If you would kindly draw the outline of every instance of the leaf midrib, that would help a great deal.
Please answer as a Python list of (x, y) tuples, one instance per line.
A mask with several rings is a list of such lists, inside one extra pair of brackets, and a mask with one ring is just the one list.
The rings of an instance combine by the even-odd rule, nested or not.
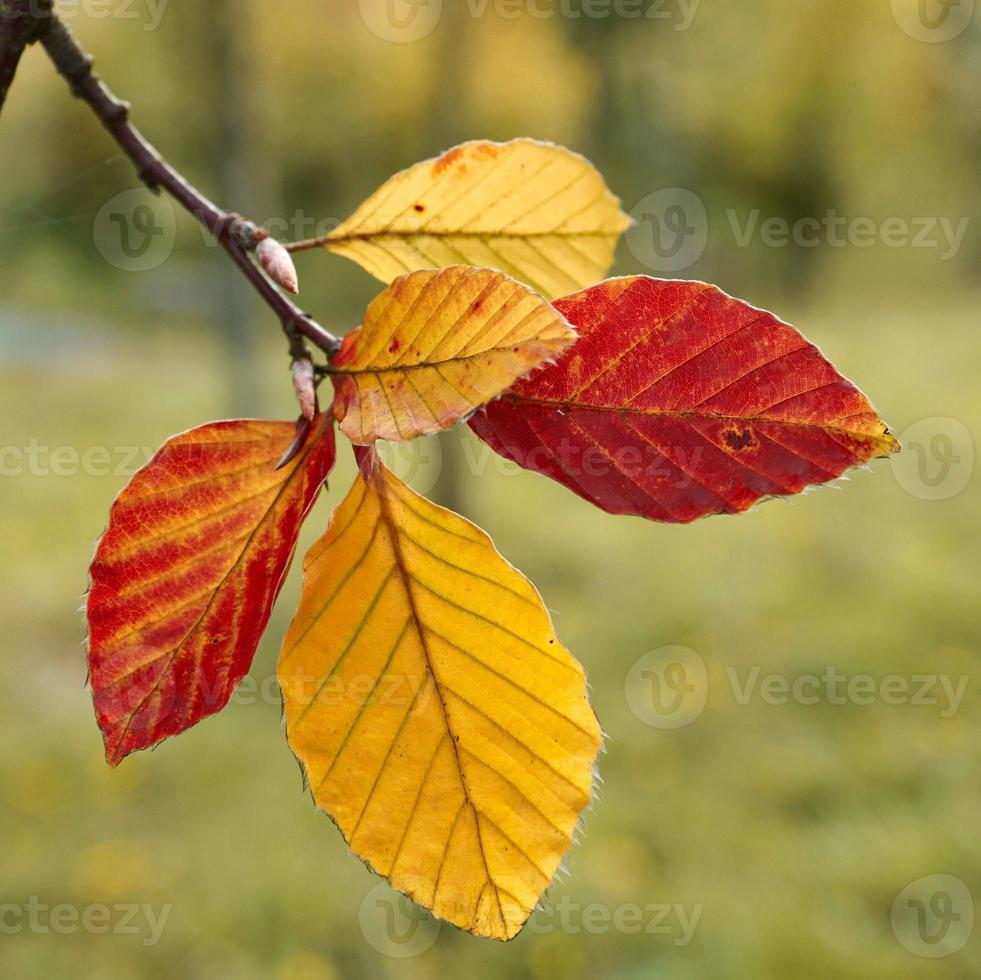
[[(427, 635), (418, 609), (412, 584), (412, 577), (405, 562), (400, 539), (400, 530), (391, 513), (382, 470), (378, 467), (372, 477), (379, 500), (379, 515), (388, 528), (394, 558), (410, 608), (411, 615), (430, 676), (439, 699), (446, 732), (452, 745), (458, 772), (466, 803), (473, 813), (480, 852), (488, 882), (494, 887), (502, 929), (508, 939), (508, 927), (500, 897), (500, 890), (487, 861), (480, 821), (480, 812), (472, 800), (464, 774), (457, 738), (451, 726), (447, 707), (429, 649)], [(478, 910), (475, 906), (474, 915), (474, 926)], [(436, 897), (434, 892), (433, 901), (434, 905)]]
[(502, 230), (480, 232), (417, 230), (400, 231), (391, 229), (385, 229), (374, 232), (360, 233), (351, 233), (336, 237), (327, 236), (321, 240), (322, 246), (327, 248), (357, 241), (371, 241), (378, 238), (459, 238), (480, 240), (490, 238), (520, 239), (539, 238), (567, 238), (572, 239), (594, 237), (598, 238), (619, 237), (624, 231), (586, 231), (576, 232), (548, 231), (521, 233)]
[[(359, 368), (329, 367), (327, 373), (331, 375), (348, 375), (400, 373), (427, 368), (432, 370), (438, 366), (468, 363), (488, 354), (505, 353), (514, 353), (517, 346), (525, 353), (535, 353), (531, 350), (532, 342), (525, 340), (506, 345), (492, 347), (467, 355), (450, 357), (438, 360), (384, 366)], [(567, 338), (560, 338), (568, 341), (564, 347), (556, 345), (554, 354), (562, 353), (575, 339), (574, 335)], [(534, 343), (551, 348), (552, 345), (537, 339)]]
[(167, 661), (151, 688), (128, 717), (122, 732), (117, 740), (113, 755), (122, 747), (131, 725), (160, 685), (171, 666), (190, 638), (198, 629), (212, 608), (217, 597), (232, 575), (239, 567), (257, 535), (266, 525), (270, 515), (276, 508), (287, 489), (292, 486), (297, 474), (305, 471), (305, 466), (310, 456), (321, 440), (323, 432), (318, 439), (316, 433), (310, 433), (310, 447), (299, 456), (296, 465), (283, 482), (279, 490), (247, 539), (223, 578), (215, 587), (209, 600), (201, 614), (180, 640), (168, 657)]
[(533, 398), (521, 395), (506, 393), (502, 398), (514, 404), (526, 404), (543, 406), (557, 410), (604, 412), (614, 414), (691, 419), (691, 418), (746, 422), (768, 423), (829, 431), (849, 436), (882, 441), (888, 433), (884, 431), (878, 434), (840, 427), (830, 423), (810, 422), (773, 418), (762, 415), (742, 415), (696, 410), (642, 409), (631, 406), (616, 406), (600, 405), (556, 399)]

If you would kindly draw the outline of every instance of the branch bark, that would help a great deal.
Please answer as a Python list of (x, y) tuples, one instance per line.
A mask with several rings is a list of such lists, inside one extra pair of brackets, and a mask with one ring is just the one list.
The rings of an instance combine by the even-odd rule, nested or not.
[[(125, 154), (135, 165), (140, 178), (151, 190), (164, 190), (200, 222), (217, 240), (266, 303), (279, 318), (290, 341), (294, 358), (303, 354), (303, 337), (310, 341), (330, 357), (340, 348), (340, 340), (305, 313), (279, 291), (249, 257), (243, 243), (255, 244), (255, 227), (238, 214), (224, 211), (205, 197), (168, 163), (129, 120), (129, 105), (116, 97), (92, 70), (93, 58), (83, 50), (66, 24), (54, 13), (40, 20), (34, 19), (35, 39), (40, 40), (53, 64), (69, 85), (71, 92), (89, 106)], [(16, 0), (20, 4), (36, 6), (39, 0)], [(1, 5), (11, 0), (0, 0)]]
[(51, 0), (0, 0), (0, 110), (1, 110), (25, 48), (37, 38), (39, 31), (43, 29), (51, 15)]

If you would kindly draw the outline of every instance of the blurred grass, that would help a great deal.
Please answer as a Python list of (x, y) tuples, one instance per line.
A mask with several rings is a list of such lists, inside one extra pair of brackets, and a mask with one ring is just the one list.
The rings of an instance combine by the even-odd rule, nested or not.
[[(791, 503), (774, 501), (739, 519), (717, 518), (681, 528), (607, 517), (540, 477), (500, 475), (475, 442), (467, 456), (487, 465), (465, 488), (467, 513), (493, 534), (500, 549), (540, 586), (564, 640), (586, 664), (598, 713), (609, 736), (600, 800), (568, 862), (572, 875), (549, 896), (605, 905), (668, 903), (705, 907), (690, 945), (680, 948), (667, 936), (523, 934), (508, 950), (445, 929), (433, 949), (413, 961), (383, 960), (363, 941), (357, 907), (375, 880), (347, 850), (329, 820), (313, 812), (281, 734), (275, 703), (234, 703), (220, 716), (110, 772), (104, 765), (84, 681), (81, 617), (74, 612), (85, 584), (83, 570), (122, 476), (5, 478), (0, 534), (9, 549), (1, 594), (8, 653), (0, 668), (0, 697), (9, 735), (0, 746), (4, 896), (86, 903), (127, 900), (174, 906), (160, 945), (149, 952), (133, 937), (65, 936), (4, 936), (1, 949), (10, 976), (271, 976), (302, 951), (324, 976), (437, 976), (448, 969), (474, 977), (551, 975), (559, 964), (569, 976), (919, 977), (924, 965), (894, 942), (887, 915), (892, 898), (907, 882), (929, 872), (955, 872), (978, 891), (979, 709), (977, 694), (977, 550), (962, 547), (981, 533), (976, 495), (930, 504), (906, 494), (884, 463)], [(213, 382), (219, 359), (196, 332), (173, 330), (120, 344), (93, 332), (87, 365), (55, 366), (40, 397), (35, 371), (3, 369), (0, 413), (13, 432), (30, 433), (42, 446), (154, 446), (169, 434), (221, 413)], [(915, 357), (881, 355), (918, 331), (919, 313), (798, 310), (794, 315), (837, 361), (895, 403), (882, 408), (901, 427), (917, 413), (904, 391), (959, 418), (978, 417), (977, 392), (947, 381), (981, 353), (981, 340), (938, 357), (938, 371), (925, 378)], [(973, 679), (960, 711), (944, 720), (935, 706), (738, 705), (724, 673), (754, 666), (791, 677), (835, 666), (844, 674), (944, 673)], [(648, 728), (629, 712), (623, 693), (624, 677), (638, 656), (668, 643), (687, 645), (705, 657), (711, 678), (708, 705), (696, 723), (674, 732)], [(252, 673), (260, 689), (270, 690), (276, 650), (298, 590), (295, 568)], [(342, 464), (305, 532), (305, 549), (347, 488), (353, 467), (342, 451)], [(932, 964), (935, 976), (968, 976), (980, 963), (970, 946), (945, 973), (945, 960)], [(935, 334), (956, 329), (970, 304), (931, 316)], [(259, 382), (279, 375), (272, 356)]]
[[(463, 509), (541, 589), (564, 641), (587, 667), (596, 708), (608, 736), (600, 798), (549, 900), (616, 908), (664, 903), (703, 908), (689, 946), (666, 934), (529, 929), (506, 948), (444, 928), (430, 951), (403, 961), (379, 955), (360, 930), (359, 904), (377, 882), (347, 850), (335, 828), (313, 809), (283, 738), (276, 699), (240, 697), (218, 718), (108, 771), (84, 682), (84, 571), (125, 472), (2, 476), (0, 706), (7, 736), (0, 742), (0, 903), (145, 903), (173, 907), (159, 945), (146, 949), (138, 936), (0, 934), (0, 974), (8, 977), (326, 979), (343, 977), (602, 978), (961, 978), (981, 975), (978, 939), (950, 959), (921, 960), (898, 944), (888, 920), (892, 900), (907, 883), (929, 873), (956, 874), (981, 898), (979, 620), (981, 511), (976, 476), (958, 496), (933, 503), (908, 494), (886, 461), (794, 502), (773, 501), (744, 516), (671, 527), (606, 516), (540, 476), (507, 474), (468, 436), (464, 450), (480, 472), (462, 486)], [(530, 135), (567, 141), (591, 154), (629, 205), (660, 186), (697, 188), (716, 220), (705, 258), (684, 274), (709, 279), (796, 324), (863, 388), (898, 433), (919, 419), (946, 415), (980, 431), (977, 235), (977, 32), (958, 45), (913, 45), (882, 10), (828, 0), (791, 16), (771, 0), (705, 10), (686, 34), (660, 24), (483, 19), (411, 46), (385, 44), (365, 33), (353, 5), (296, 0), (293, 17), (254, 2), (236, 26), (252, 56), (252, 200), (228, 202), (261, 218), (300, 204), (317, 217), (340, 217), (395, 169), (464, 137)], [(91, 219), (105, 201), (136, 182), (35, 51), (29, 54), (0, 124), (0, 446), (109, 450), (112, 469), (176, 432), (229, 413), (238, 376), (249, 414), (289, 418), (294, 412), (278, 327), (255, 305), (239, 347), (229, 337), (213, 285), (225, 262), (182, 217), (175, 255), (159, 270), (135, 276), (104, 263), (92, 243)], [(206, 7), (172, 4), (156, 34), (117, 20), (75, 22), (150, 134), (209, 192), (217, 153), (209, 124), (223, 97), (197, 30)], [(852, 215), (970, 214), (975, 224), (956, 262), (911, 249), (740, 250), (720, 231), (725, 207), (796, 217), (833, 206)], [(764, 674), (944, 674), (971, 679), (961, 709), (944, 719), (938, 706), (737, 704), (727, 677), (760, 665)], [(709, 700), (697, 722), (675, 731), (654, 730), (632, 714), (623, 695), (627, 671), (647, 651), (687, 645), (708, 664)], [(340, 330), (352, 325), (379, 285), (335, 258), (303, 255), (304, 304)], [(294, 568), (252, 672), (259, 688), (271, 693), (276, 651), (298, 594)], [(303, 534), (301, 554), (321, 531), (353, 475), (345, 448), (338, 469)], [(448, 101), (438, 86), (457, 43), (467, 71)], [(617, 273), (644, 272), (622, 248)], [(436, 473), (422, 469), (416, 485), (429, 489)]]

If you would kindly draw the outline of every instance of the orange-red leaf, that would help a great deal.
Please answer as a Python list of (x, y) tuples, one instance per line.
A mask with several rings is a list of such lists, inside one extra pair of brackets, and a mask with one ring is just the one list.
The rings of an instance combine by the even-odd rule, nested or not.
[(294, 553), (300, 526), (336, 459), (333, 428), (327, 415), (317, 418), (300, 453), (284, 468), (275, 468), (294, 438), (294, 423), (255, 421), (219, 421), (171, 438), (147, 466), (139, 471), (113, 504), (109, 524), (93, 560), (88, 601), (90, 683), (108, 762), (115, 766), (127, 755), (180, 732), (224, 707), (249, 667)]
[(580, 341), (554, 365), (516, 386), (470, 421), (473, 430), (498, 452), (525, 467), (549, 475), (608, 512), (639, 515), (666, 522), (688, 522), (708, 514), (743, 512), (762, 498), (793, 494), (841, 476), (847, 469), (896, 451), (899, 446), (864, 395), (838, 373), (819, 351), (789, 325), (706, 284), (636, 277), (610, 280), (555, 303), (578, 330)]
[(563, 317), (543, 297), (501, 272), (468, 266), (453, 266), (440, 270), (424, 270), (400, 278), (379, 295), (368, 308), (363, 325), (345, 337), (342, 347), (331, 363), (336, 391), (335, 414), (345, 435), (357, 444), (368, 444), (378, 439), (407, 439), (448, 428), (506, 390), (514, 381), (571, 346), (576, 335)]

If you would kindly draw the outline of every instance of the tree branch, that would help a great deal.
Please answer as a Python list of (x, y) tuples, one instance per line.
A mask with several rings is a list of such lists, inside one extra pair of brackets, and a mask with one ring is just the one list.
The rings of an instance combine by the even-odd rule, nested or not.
[[(59, 73), (65, 78), (73, 94), (89, 106), (137, 169), (140, 179), (152, 190), (164, 190), (188, 211), (213, 235), (279, 319), (291, 343), (291, 353), (296, 357), (303, 353), (302, 337), (307, 338), (330, 357), (340, 348), (340, 341), (283, 295), (249, 258), (245, 251), (257, 242), (255, 226), (237, 214), (224, 211), (211, 202), (177, 172), (129, 121), (129, 104), (117, 99), (92, 70), (93, 58), (82, 49), (65, 23), (54, 14), (40, 22), (37, 36)], [(26, 0), (27, 4), (36, 4), (38, 0)]]
[(25, 48), (36, 39), (39, 32), (45, 25), (51, 14), (51, 0), (0, 0), (0, 110), (1, 110)]

